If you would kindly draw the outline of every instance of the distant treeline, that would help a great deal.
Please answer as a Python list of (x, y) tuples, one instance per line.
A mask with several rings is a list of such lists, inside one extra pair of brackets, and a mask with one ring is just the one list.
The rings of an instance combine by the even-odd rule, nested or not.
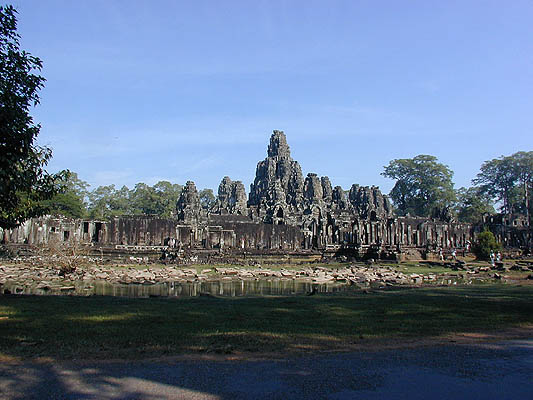
[[(50, 214), (62, 215), (75, 218), (107, 219), (113, 216), (124, 215), (155, 215), (166, 218), (172, 217), (175, 213), (177, 201), (183, 188), (181, 184), (173, 184), (167, 181), (161, 181), (152, 186), (142, 183), (136, 184), (132, 190), (125, 186), (118, 190), (114, 185), (100, 186), (90, 191), (88, 190), (89, 184), (79, 178), (77, 174), (71, 172), (66, 179), (63, 192), (56, 195), (51, 199), (45, 202)], [(209, 207), (216, 201), (212, 189), (204, 189), (199, 192), (201, 202), (204, 207)]]

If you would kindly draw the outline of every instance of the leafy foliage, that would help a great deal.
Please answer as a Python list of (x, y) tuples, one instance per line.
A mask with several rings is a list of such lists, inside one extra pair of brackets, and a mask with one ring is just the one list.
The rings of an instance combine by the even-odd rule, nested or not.
[(56, 194), (50, 199), (43, 201), (42, 205), (46, 208), (46, 212), (53, 215), (62, 215), (73, 218), (85, 218), (87, 215), (87, 208), (86, 199), (88, 195), (88, 183), (79, 179), (77, 174), (70, 171), (62, 182), (63, 188), (64, 188), (61, 192)]
[(474, 187), (466, 188), (462, 187), (457, 192), (458, 203), (456, 212), (457, 212), (458, 221), (463, 222), (477, 224), (482, 222), (483, 215), (489, 213), (491, 214), (495, 212), (491, 198), (487, 195), (479, 190), (479, 188)]
[(200, 190), (198, 194), (199, 194), (200, 202), (201, 206), (205, 209), (210, 209), (215, 203), (216, 199), (213, 193), (213, 189), (204, 189)]
[(88, 194), (89, 200), (89, 216), (94, 219), (107, 219), (113, 216), (126, 215), (155, 215), (165, 218), (171, 217), (175, 212), (176, 204), (182, 189), (182, 186), (178, 184), (173, 184), (167, 181), (161, 181), (152, 186), (142, 183), (137, 183), (132, 191), (125, 185), (121, 189), (117, 190), (114, 185), (104, 186), (100, 186)]
[(390, 196), (394, 203), (398, 213), (401, 215), (411, 214), (421, 216), (431, 216), (436, 208), (443, 209), (448, 208), (454, 204), (456, 197), (452, 182), (453, 172), (445, 165), (438, 162), (436, 157), (429, 155), (419, 155), (411, 159), (396, 159), (391, 161), (382, 174), (383, 176), (397, 180), (390, 194)]
[(132, 214), (157, 215), (161, 217), (171, 217), (175, 213), (176, 204), (182, 189), (182, 186), (178, 184), (173, 184), (167, 181), (160, 181), (151, 187), (143, 183), (138, 183), (130, 194), (131, 205), (132, 209)]
[(533, 151), (528, 152), (518, 152), (508, 156), (504, 156), (483, 163), (477, 176), (472, 182), (479, 187), (480, 192), (487, 195), (492, 199), (502, 203), (501, 209), (505, 213), (520, 212), (529, 213), (531, 208), (530, 195), (533, 184)]
[(42, 60), (20, 49), (19, 36), (16, 31), (17, 27), (16, 10), (11, 6), (0, 6), (0, 228), (13, 228), (28, 218), (40, 215), (47, 211), (42, 202), (62, 190), (61, 182), (66, 176), (66, 171), (53, 175), (46, 172), (44, 168), (52, 156), (51, 149), (36, 146), (34, 142), (40, 130), (40, 124), (35, 124), (28, 110), (39, 103), (39, 90), (44, 87), (45, 78), (32, 72), (42, 70)]
[(472, 249), (477, 258), (481, 260), (489, 260), (491, 251), (497, 251), (501, 250), (501, 244), (497, 242), (495, 237), (493, 233), (489, 231), (484, 231), (478, 235), (477, 240), (474, 244)]
[(125, 185), (119, 190), (115, 189), (115, 185), (109, 185), (107, 186), (100, 186), (89, 193), (88, 197), (89, 199), (89, 217), (93, 219), (107, 219), (113, 216), (117, 215), (130, 214), (130, 199), (129, 201), (130, 191)]

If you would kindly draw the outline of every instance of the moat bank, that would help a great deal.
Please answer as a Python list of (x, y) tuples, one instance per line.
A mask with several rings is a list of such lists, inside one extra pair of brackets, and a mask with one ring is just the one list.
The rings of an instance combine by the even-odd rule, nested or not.
[(200, 265), (184, 267), (173, 265), (95, 265), (82, 263), (78, 266), (54, 263), (52, 258), (38, 266), (33, 258), (33, 263), (15, 263), (0, 265), (0, 294), (52, 295), (76, 295), (80, 296), (101, 295), (125, 297), (194, 297), (203, 295), (233, 297), (246, 296), (293, 295), (355, 291), (368, 288), (379, 289), (401, 286), (408, 287), (505, 282), (526, 284), (532, 282), (531, 263), (525, 262), (506, 264), (493, 268), (489, 264), (456, 262), (411, 263), (389, 265), (374, 265), (341, 263), (317, 265), (277, 265), (249, 267), (221, 265), (213, 266)]

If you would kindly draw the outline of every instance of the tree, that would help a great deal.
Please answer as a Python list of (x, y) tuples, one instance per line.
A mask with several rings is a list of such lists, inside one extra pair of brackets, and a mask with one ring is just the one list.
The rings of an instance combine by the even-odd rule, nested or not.
[(479, 187), (480, 192), (487, 195), (494, 200), (502, 202), (502, 210), (505, 214), (511, 212), (513, 201), (513, 189), (515, 185), (516, 178), (509, 158), (502, 157), (499, 159), (494, 159), (483, 163), (477, 176), (472, 182)]
[(200, 205), (201, 203), (202, 208), (206, 209), (210, 209), (215, 203), (216, 199), (213, 193), (213, 189), (202, 189), (199, 193)]
[(479, 190), (479, 188), (474, 187), (466, 188), (462, 187), (457, 192), (457, 197), (458, 201), (456, 210), (458, 219), (461, 222), (477, 224), (481, 223), (483, 215), (488, 213), (492, 214), (495, 212), (491, 198)]
[(175, 213), (176, 203), (182, 190), (182, 186), (178, 184), (173, 184), (167, 181), (160, 181), (151, 187), (143, 183), (136, 184), (134, 189), (131, 194), (130, 198), (134, 214), (153, 215), (166, 218), (170, 217)]
[(130, 204), (130, 190), (124, 185), (120, 190), (116, 190), (114, 185), (110, 185), (108, 186), (100, 186), (92, 191), (88, 194), (89, 202), (89, 217), (95, 219), (108, 219), (114, 216), (121, 215), (132, 214)]
[(176, 203), (182, 190), (182, 186), (178, 184), (173, 184), (167, 181), (161, 181), (152, 186), (142, 183), (137, 183), (131, 191), (125, 185), (119, 190), (115, 189), (114, 185), (106, 186), (101, 186), (90, 192), (88, 196), (90, 201), (89, 210), (89, 215), (93, 218), (107, 219), (113, 216), (120, 215), (155, 215), (159, 217), (168, 218), (175, 214)]
[(533, 151), (528, 152), (518, 152), (508, 156), (503, 156), (483, 163), (473, 183), (479, 187), (480, 192), (485, 194), (496, 201), (501, 202), (501, 209), (503, 213), (522, 212), (528, 215), (531, 207), (530, 196), (531, 189), (533, 186)]
[(178, 184), (173, 184), (167, 181), (161, 181), (152, 186), (158, 196), (161, 204), (161, 212), (160, 216), (166, 218), (170, 217), (174, 215), (176, 210), (176, 204), (183, 188), (183, 186)]
[(472, 248), (473, 252), (476, 256), (477, 259), (484, 260), (489, 260), (491, 251), (497, 251), (501, 250), (502, 245), (498, 243), (493, 233), (489, 231), (484, 231), (478, 235), (477, 239)]
[(66, 171), (52, 175), (44, 169), (53, 154), (50, 149), (35, 145), (35, 140), (40, 130), (40, 124), (35, 124), (29, 112), (30, 108), (37, 105), (40, 100), (38, 91), (44, 86), (45, 78), (32, 72), (41, 72), (42, 64), (40, 59), (20, 49), (19, 36), (16, 31), (17, 27), (16, 10), (11, 6), (0, 6), (0, 228), (13, 228), (32, 216), (42, 215), (46, 210), (42, 205), (42, 201), (50, 198), (62, 189), (61, 179), (65, 179)]
[(162, 212), (162, 208), (154, 189), (148, 185), (144, 183), (137, 183), (134, 188), (130, 193), (130, 199), (132, 214), (149, 215), (156, 215)]
[(512, 164), (523, 195), (524, 203), (524, 210), (529, 221), (531, 207), (530, 192), (533, 186), (533, 151), (528, 152), (519, 152), (515, 153), (511, 156), (513, 159)]
[(401, 215), (409, 214), (428, 217), (432, 215), (435, 209), (443, 210), (449, 208), (454, 204), (456, 197), (452, 182), (453, 172), (445, 165), (438, 162), (436, 157), (429, 155), (419, 155), (411, 159), (398, 159), (392, 160), (381, 175), (397, 180), (389, 195), (393, 201), (397, 211)]
[(88, 183), (79, 179), (77, 173), (69, 172), (66, 178), (62, 183), (64, 190), (56, 194), (50, 199), (42, 202), (47, 211), (45, 212), (55, 215), (61, 215), (73, 218), (85, 218), (87, 215), (87, 208), (86, 199), (89, 193), (87, 189), (89, 185)]

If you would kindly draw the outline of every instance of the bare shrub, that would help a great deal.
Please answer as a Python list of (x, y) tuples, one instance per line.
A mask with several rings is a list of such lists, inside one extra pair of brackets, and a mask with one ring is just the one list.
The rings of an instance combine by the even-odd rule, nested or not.
[(77, 267), (89, 263), (89, 252), (87, 247), (78, 241), (72, 241), (66, 242), (50, 241), (47, 246), (40, 247), (40, 257), (43, 264), (58, 269), (59, 275), (65, 275), (75, 272)]

